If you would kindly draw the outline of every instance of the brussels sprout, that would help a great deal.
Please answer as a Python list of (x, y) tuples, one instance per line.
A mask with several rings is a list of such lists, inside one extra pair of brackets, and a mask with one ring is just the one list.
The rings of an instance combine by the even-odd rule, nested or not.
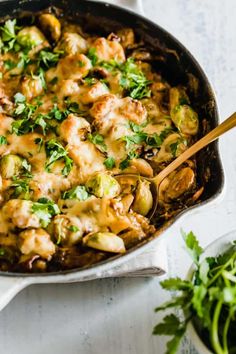
[(185, 193), (192, 189), (195, 183), (195, 175), (193, 170), (189, 167), (185, 167), (169, 176), (169, 178), (170, 182), (166, 191), (166, 195), (167, 199), (169, 199), (173, 200), (178, 198)]
[(29, 100), (33, 99), (32, 98), (40, 96), (43, 92), (45, 85), (44, 78), (42, 75), (36, 76), (35, 75), (32, 77), (24, 77), (21, 84), (21, 90), (23, 95)]
[(132, 205), (132, 209), (139, 214), (146, 216), (152, 207), (153, 203), (153, 199), (151, 191), (150, 192), (149, 182), (145, 180), (143, 180), (138, 182), (138, 185), (136, 190), (135, 197), (134, 201)]
[(107, 198), (113, 198), (117, 196), (120, 192), (120, 186), (116, 179), (109, 175), (105, 173), (97, 173), (97, 174), (89, 179), (86, 184), (86, 187), (89, 192), (100, 198), (104, 197)]
[(61, 25), (59, 21), (54, 15), (50, 14), (41, 14), (39, 18), (39, 22), (43, 31), (44, 31), (46, 35), (48, 33), (53, 41), (58, 41), (61, 35)]
[(31, 48), (39, 45), (45, 41), (45, 38), (41, 31), (35, 26), (30, 26), (32, 27), (26, 27), (19, 31), (17, 35), (17, 40), (18, 42), (21, 46)]
[(73, 33), (65, 32), (62, 39), (59, 43), (56, 49), (64, 51), (66, 55), (72, 54), (73, 55), (79, 53), (85, 53), (87, 50), (87, 42), (83, 37), (76, 33)]
[(54, 227), (54, 235), (56, 239), (57, 244), (67, 245), (70, 246), (77, 243), (81, 240), (82, 236), (82, 230), (80, 221), (77, 217), (73, 216), (61, 215), (57, 215), (54, 219), (53, 223)]
[(198, 131), (199, 122), (198, 121), (198, 116), (197, 114), (190, 106), (186, 105), (179, 105), (174, 108), (171, 112), (171, 119), (182, 134), (191, 135), (195, 135)]
[(115, 253), (123, 253), (125, 252), (125, 248), (123, 240), (120, 237), (113, 233), (107, 232), (98, 232), (94, 233), (91, 233), (84, 237), (83, 240), (83, 244), (89, 247), (97, 249), (103, 251)]
[(22, 169), (22, 165), (23, 159), (20, 157), (16, 155), (10, 154), (3, 156), (0, 161), (0, 168), (1, 176), (6, 179), (11, 178), (14, 176), (18, 176), (20, 173)]

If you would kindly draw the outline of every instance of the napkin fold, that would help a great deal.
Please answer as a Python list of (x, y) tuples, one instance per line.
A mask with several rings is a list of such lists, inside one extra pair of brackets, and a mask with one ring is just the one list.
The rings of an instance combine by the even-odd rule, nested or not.
[(122, 277), (141, 277), (162, 276), (167, 273), (168, 269), (167, 252), (166, 248), (166, 244), (164, 240), (160, 240), (154, 248), (153, 246), (146, 250), (141, 254), (129, 260), (123, 264), (115, 267), (107, 271), (105, 271), (99, 274), (99, 278)]

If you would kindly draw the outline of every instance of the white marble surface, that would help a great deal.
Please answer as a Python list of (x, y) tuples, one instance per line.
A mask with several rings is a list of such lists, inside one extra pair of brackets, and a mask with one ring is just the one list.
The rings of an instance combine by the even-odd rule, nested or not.
[[(151, 336), (153, 326), (158, 320), (158, 316), (154, 314), (153, 309), (167, 298), (166, 293), (162, 291), (156, 279), (111, 279), (107, 280), (99, 280), (83, 284), (33, 286), (21, 292), (0, 314), (0, 352), (8, 354), (104, 354), (165, 354), (165, 338)], [(187, 46), (207, 72), (215, 88), (221, 113), (223, 119), (236, 109), (236, 27), (235, 23), (236, 13), (236, 0), (149, 0), (144, 0), (144, 11), (149, 18), (157, 22), (172, 33)], [(175, 274), (184, 275), (190, 262), (183, 250), (183, 243), (180, 236), (179, 227), (196, 232), (204, 246), (214, 239), (236, 227), (236, 130), (221, 139), (221, 148), (227, 180), (227, 184), (224, 198), (220, 203), (181, 220), (175, 232), (171, 232), (169, 236), (168, 249), (171, 275)], [(179, 353), (189, 354), (195, 352), (186, 338)]]

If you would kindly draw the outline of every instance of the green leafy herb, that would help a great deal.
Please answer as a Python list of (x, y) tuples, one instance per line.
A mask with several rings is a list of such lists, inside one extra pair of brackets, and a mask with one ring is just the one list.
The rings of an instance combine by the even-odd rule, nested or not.
[(40, 198), (37, 202), (33, 203), (32, 207), (32, 211), (39, 219), (42, 227), (45, 228), (47, 227), (50, 222), (52, 217), (60, 213), (60, 210), (57, 204), (50, 200), (46, 198)]
[(104, 141), (104, 140), (103, 136), (97, 133), (93, 133), (95, 134), (88, 134), (87, 137), (89, 141), (90, 141), (95, 145), (96, 145), (101, 152), (105, 152), (107, 151), (107, 147)]
[(14, 49), (19, 49), (19, 46), (17, 46), (16, 39), (16, 33), (19, 28), (16, 24), (16, 19), (12, 19), (14, 20), (7, 20), (4, 24), (4, 25), (0, 27), (2, 46), (2, 47), (5, 53), (13, 49), (16, 47), (18, 47)]
[(220, 256), (207, 258), (200, 262), (200, 258), (202, 251), (198, 241), (193, 233), (189, 232), (188, 234), (183, 233), (183, 235), (187, 249), (195, 264), (195, 269), (192, 280), (182, 280), (179, 278), (173, 278), (165, 280), (161, 283), (162, 287), (169, 291), (176, 291), (179, 293), (169, 301), (158, 307), (155, 311), (160, 311), (171, 308), (179, 308), (183, 311), (184, 319), (182, 320), (172, 314), (165, 317), (153, 330), (153, 334), (172, 336), (172, 338), (167, 344), (166, 354), (175, 354), (188, 324), (191, 319), (200, 332), (202, 339), (212, 352), (219, 354), (229, 354), (234, 352), (235, 348), (236, 308), (236, 247), (235, 243), (230, 245)]
[(4, 67), (7, 71), (11, 70), (16, 67), (17, 64), (13, 61), (9, 59), (7, 60), (5, 60), (4, 63)]
[(150, 97), (151, 95), (151, 91), (149, 87), (149, 86), (151, 82), (147, 79), (142, 71), (135, 63), (133, 59), (134, 58), (128, 58), (126, 62), (120, 66), (120, 69), (122, 73), (122, 78), (121, 76), (120, 84), (126, 91), (129, 96), (135, 99), (141, 99), (145, 97)]
[(41, 151), (43, 144), (43, 138), (37, 138), (34, 140), (35, 144), (37, 144), (39, 146), (38, 151), (39, 153)]
[(38, 65), (41, 66), (42, 66), (47, 69), (50, 67), (55, 66), (59, 60), (60, 55), (58, 54), (60, 53), (54, 53), (50, 51), (46, 50), (41, 50), (39, 53), (38, 59), (39, 61)]
[(85, 187), (86, 186), (76, 186), (69, 190), (64, 192), (62, 195), (62, 199), (77, 199), (81, 201), (83, 201), (89, 198), (90, 194), (87, 191)]
[(68, 227), (68, 230), (72, 232), (76, 232), (80, 230), (79, 229), (77, 226), (73, 225), (72, 225)]
[(5, 136), (1, 135), (0, 136), (0, 145), (6, 145), (7, 144), (7, 140)]
[(50, 139), (46, 144), (46, 154), (48, 158), (45, 167), (48, 172), (50, 172), (50, 168), (52, 164), (59, 160), (63, 159), (65, 164), (63, 169), (62, 170), (62, 175), (67, 176), (70, 172), (72, 168), (73, 164), (73, 160), (72, 159), (68, 157), (68, 153), (62, 145), (55, 139)]
[(26, 159), (23, 159), (22, 164), (23, 171), (22, 176), (28, 177), (32, 177), (31, 170), (31, 166)]
[(14, 188), (14, 192), (12, 193), (11, 197), (16, 198), (17, 198), (20, 196), (21, 196), (25, 199), (30, 199), (30, 194), (29, 179), (19, 179), (15, 178), (13, 183), (11, 184), (10, 188)]
[(104, 164), (105, 165), (107, 169), (112, 169), (115, 165), (115, 159), (113, 157), (109, 157), (105, 159)]
[(130, 160), (131, 160), (138, 157), (139, 155), (135, 150), (131, 150), (131, 152), (130, 150), (127, 156), (127, 158), (120, 162), (119, 167), (122, 170), (126, 169), (129, 165), (130, 164)]
[(95, 66), (98, 61), (98, 58), (96, 54), (96, 48), (90, 48), (87, 54), (88, 58), (90, 59), (93, 66)]

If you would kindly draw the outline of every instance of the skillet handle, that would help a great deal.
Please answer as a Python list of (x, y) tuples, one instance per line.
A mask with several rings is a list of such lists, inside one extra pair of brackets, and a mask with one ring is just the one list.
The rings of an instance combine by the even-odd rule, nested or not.
[(96, 0), (99, 1), (106, 2), (112, 4), (114, 4), (120, 6), (125, 7), (141, 15), (144, 15), (143, 6), (143, 0)]
[(29, 285), (27, 278), (16, 277), (6, 276), (0, 276), (0, 311), (13, 299), (15, 295), (28, 285)]

